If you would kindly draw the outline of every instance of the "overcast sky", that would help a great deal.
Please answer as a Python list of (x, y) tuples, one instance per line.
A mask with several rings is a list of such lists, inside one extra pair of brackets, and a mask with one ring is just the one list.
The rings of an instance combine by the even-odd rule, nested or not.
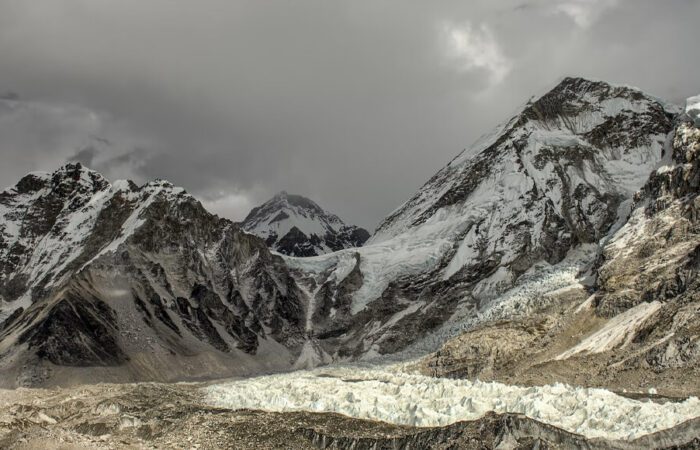
[(486, 131), (508, 117), (532, 95), (541, 94), (565, 75), (580, 75), (636, 86), (675, 103), (700, 92), (700, 64), (697, 27), (700, 22), (700, 0), (482, 0), (459, 1), (355, 0), (342, 1), (271, 0), (0, 0), (0, 97), (0, 186), (13, 185), (26, 171), (54, 169), (66, 161), (79, 160), (113, 179), (130, 178), (139, 183), (163, 177), (197, 195), (210, 210), (238, 221), (253, 207), (281, 189), (307, 196), (347, 221), (371, 228), (412, 194), (437, 170)]

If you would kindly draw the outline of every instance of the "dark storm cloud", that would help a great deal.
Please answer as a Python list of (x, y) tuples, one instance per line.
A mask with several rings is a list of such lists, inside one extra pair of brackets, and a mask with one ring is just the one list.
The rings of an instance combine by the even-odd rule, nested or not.
[(242, 218), (250, 207), (281, 189), (309, 196), (347, 220), (369, 228), (413, 193), (427, 178), (480, 135), (504, 119), (532, 94), (541, 93), (564, 75), (581, 75), (634, 85), (675, 102), (697, 92), (696, 27), (700, 17), (700, 2), (689, 0), (563, 0), (443, 2), (367, 1), (338, 2), (308, 1), (62, 0), (0, 0), (0, 92), (19, 92), (19, 97), (0, 99), (0, 185), (10, 185), (26, 170), (49, 170), (69, 159), (82, 159), (111, 178), (133, 178), (138, 182), (164, 177), (198, 195), (209, 208), (234, 218)]

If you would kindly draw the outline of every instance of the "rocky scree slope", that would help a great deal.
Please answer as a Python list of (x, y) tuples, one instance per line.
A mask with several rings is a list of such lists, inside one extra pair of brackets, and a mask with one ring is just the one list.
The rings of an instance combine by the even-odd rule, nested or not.
[[(492, 307), (495, 301), (520, 288), (520, 293), (499, 314), (527, 313), (531, 289), (554, 289), (573, 283), (584, 273), (591, 274), (606, 238), (626, 221), (636, 193), (661, 161), (667, 136), (679, 111), (636, 89), (577, 78), (567, 78), (549, 92), (526, 103), (515, 116), (466, 150), (430, 179), (414, 196), (383, 221), (364, 247), (308, 259), (286, 258), (301, 286), (312, 295), (313, 336), (325, 351), (337, 358), (369, 357), (406, 350), (408, 346), (422, 351), (447, 338)], [(427, 344), (417, 348), (416, 341)]]
[(128, 181), (107, 182), (101, 175), (78, 164), (68, 164), (52, 173), (31, 173), (0, 194), (0, 369), (4, 385), (40, 384), (50, 378), (80, 382), (80, 366), (106, 367), (90, 371), (95, 377), (116, 380), (144, 379), (167, 380), (248, 373), (289, 367), (299, 350), (303, 332), (304, 298), (280, 257), (270, 254), (263, 241), (242, 231), (236, 224), (208, 213), (196, 199), (165, 181), (155, 181), (140, 187)]
[(369, 237), (369, 233), (362, 228), (352, 225), (347, 225), (337, 216), (326, 212), (314, 202), (304, 197), (297, 195), (291, 195), (283, 191), (279, 193), (262, 205), (253, 209), (244, 220), (241, 225), (245, 230), (264, 239), (268, 246), (272, 249), (286, 255), (301, 257), (315, 256), (348, 248), (361, 247)]

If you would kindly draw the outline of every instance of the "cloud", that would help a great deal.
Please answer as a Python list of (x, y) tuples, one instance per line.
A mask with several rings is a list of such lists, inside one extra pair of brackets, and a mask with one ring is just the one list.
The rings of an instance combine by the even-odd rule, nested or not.
[(216, 198), (208, 199), (206, 198), (200, 199), (203, 205), (207, 210), (220, 216), (229, 218), (235, 221), (242, 221), (254, 206), (259, 206), (251, 200), (250, 196), (244, 193), (233, 193), (219, 192)]
[(559, 3), (554, 10), (569, 17), (581, 28), (589, 28), (606, 10), (615, 6), (618, 4), (618, 0), (567, 0)]
[(349, 222), (371, 228), (406, 199), (451, 158), (509, 115), (531, 95), (544, 92), (565, 75), (579, 75), (634, 85), (676, 102), (696, 93), (700, 60), (694, 57), (700, 2), (685, 0), (489, 0), (425, 2), (357, 0), (349, 2), (265, 0), (129, 0), (109, 1), (69, 0), (0, 0), (0, 93), (18, 93), (0, 100), (0, 186), (13, 185), (23, 173), (33, 170), (52, 170), (69, 159), (84, 159), (111, 179), (131, 178), (138, 183), (161, 177), (187, 189), (221, 214), (240, 219), (249, 207), (282, 190), (308, 196)]
[(80, 149), (72, 156), (68, 158), (68, 162), (79, 162), (88, 167), (93, 167), (93, 162), (95, 158), (99, 153), (96, 147), (92, 145), (88, 145)]
[(149, 160), (144, 149), (155, 142), (139, 134), (108, 114), (73, 104), (25, 100), (16, 95), (0, 99), (0, 148), (4, 160), (0, 167), (0, 178), (6, 179), (6, 185), (12, 184), (12, 179), (23, 173), (35, 170), (52, 170), (66, 162), (80, 162), (103, 173), (109, 177), (131, 178), (137, 181), (143, 181), (138, 169)]
[(448, 57), (459, 70), (469, 71), (477, 69), (487, 70), (491, 84), (498, 84), (507, 76), (512, 67), (510, 61), (504, 56), (503, 51), (498, 44), (492, 31), (486, 23), (475, 28), (469, 23), (457, 25), (448, 22), (443, 25), (443, 38), (445, 42)]

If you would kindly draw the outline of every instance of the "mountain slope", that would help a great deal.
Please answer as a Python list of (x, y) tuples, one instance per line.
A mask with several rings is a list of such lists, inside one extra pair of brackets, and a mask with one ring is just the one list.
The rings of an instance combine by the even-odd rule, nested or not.
[(677, 110), (635, 89), (569, 77), (545, 95), (526, 104), (518, 114), (464, 152), (429, 180), (412, 198), (384, 220), (365, 247), (308, 260), (287, 260), (299, 275), (299, 282), (314, 295), (316, 334), (329, 353), (338, 348), (336, 356), (368, 356), (399, 351), (430, 333), (450, 335), (484, 312), (493, 301), (507, 294), (522, 300), (511, 302), (509, 308), (527, 309), (528, 290), (555, 289), (578, 282), (579, 274), (589, 272), (599, 256), (602, 240), (627, 220), (633, 196), (659, 162)]
[(347, 225), (337, 216), (326, 212), (314, 202), (302, 196), (287, 194), (284, 190), (262, 205), (253, 209), (241, 224), (245, 230), (264, 239), (269, 247), (283, 254), (302, 257), (307, 256), (315, 256), (347, 248), (360, 247), (369, 237), (369, 233), (364, 229), (351, 225)]
[(0, 326), (0, 371), (5, 373), (3, 384), (33, 384), (52, 376), (68, 378), (75, 372), (66, 368), (88, 366), (111, 366), (107, 379), (173, 379), (241, 373), (292, 366), (303, 336), (304, 299), (279, 257), (271, 255), (262, 241), (241, 231), (235, 224), (207, 213), (197, 200), (165, 181), (152, 182), (140, 187), (122, 180), (111, 184), (100, 175), (77, 164), (69, 164), (50, 174), (42, 173), (28, 174), (16, 186), (0, 193), (0, 214), (3, 218), (0, 245), (0, 312), (5, 319)]
[(610, 237), (603, 249), (597, 269), (597, 281), (591, 288), (593, 296), (574, 287), (566, 292), (551, 293), (549, 297), (559, 297), (559, 304), (551, 298), (546, 301), (550, 308), (514, 320), (485, 323), (448, 342), (423, 362), (423, 373), (442, 376), (534, 384), (558, 382), (631, 391), (647, 391), (676, 396), (700, 395), (697, 379), (700, 375), (700, 285), (697, 281), (700, 245), (700, 228), (698, 210), (700, 203), (700, 130), (690, 116), (692, 102), (688, 101), (688, 113), (679, 116), (667, 142), (663, 164), (653, 172), (634, 199), (634, 207), (629, 220)]

